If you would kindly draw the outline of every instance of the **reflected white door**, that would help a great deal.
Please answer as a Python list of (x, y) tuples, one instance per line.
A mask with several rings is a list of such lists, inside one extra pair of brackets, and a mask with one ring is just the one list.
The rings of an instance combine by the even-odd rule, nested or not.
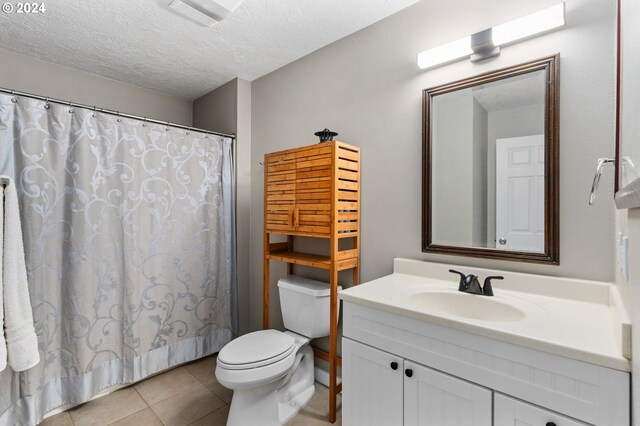
[(496, 249), (538, 252), (544, 252), (544, 135), (539, 135), (521, 137), (496, 139)]

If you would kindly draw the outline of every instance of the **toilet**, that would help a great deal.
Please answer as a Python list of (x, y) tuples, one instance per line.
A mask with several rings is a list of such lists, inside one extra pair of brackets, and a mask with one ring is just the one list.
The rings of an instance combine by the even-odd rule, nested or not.
[(314, 394), (314, 357), (310, 342), (312, 338), (329, 336), (329, 302), (330, 290), (327, 283), (290, 275), (278, 281), (282, 315), (286, 332), (271, 329), (258, 331), (241, 336), (224, 346), (218, 355), (215, 373), (219, 383), (234, 391), (228, 419), (226, 425), (282, 425), (298, 413), (307, 403)]

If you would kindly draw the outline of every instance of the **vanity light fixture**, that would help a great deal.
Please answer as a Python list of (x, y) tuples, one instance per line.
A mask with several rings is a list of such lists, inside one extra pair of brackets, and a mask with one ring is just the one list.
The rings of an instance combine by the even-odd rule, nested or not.
[(241, 4), (243, 0), (174, 0), (168, 5), (172, 10), (186, 18), (195, 22), (203, 26), (211, 26), (224, 19), (229, 15)]
[(563, 2), (556, 5), (497, 26), (423, 52), (419, 53), (417, 57), (417, 64), (422, 69), (428, 69), (440, 65), (457, 61), (467, 57), (473, 62), (481, 61), (499, 55), (501, 47), (565, 25), (565, 6)]

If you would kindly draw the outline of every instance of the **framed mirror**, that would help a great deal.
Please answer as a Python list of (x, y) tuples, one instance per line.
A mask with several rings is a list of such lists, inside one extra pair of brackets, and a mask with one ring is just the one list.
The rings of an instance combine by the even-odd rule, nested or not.
[(616, 143), (615, 204), (618, 209), (636, 208), (640, 206), (640, 144), (638, 140), (640, 133), (637, 115), (640, 110), (640, 80), (635, 78), (640, 65), (640, 42), (638, 29), (640, 10), (638, 2), (631, 0), (617, 0), (617, 26), (616, 85)]
[(424, 90), (423, 97), (423, 252), (471, 256), (551, 264), (559, 264), (559, 203), (558, 160), (559, 56), (555, 55), (508, 68)]

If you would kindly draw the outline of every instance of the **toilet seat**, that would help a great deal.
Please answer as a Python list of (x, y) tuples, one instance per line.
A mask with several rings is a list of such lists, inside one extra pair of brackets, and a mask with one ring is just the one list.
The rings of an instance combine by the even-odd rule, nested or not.
[(217, 360), (217, 364), (223, 368), (230, 370), (241, 370), (258, 368), (276, 363), (290, 356), (296, 349), (296, 339), (288, 333), (284, 333), (276, 330), (263, 330), (251, 333), (239, 337), (228, 344), (219, 352)]

